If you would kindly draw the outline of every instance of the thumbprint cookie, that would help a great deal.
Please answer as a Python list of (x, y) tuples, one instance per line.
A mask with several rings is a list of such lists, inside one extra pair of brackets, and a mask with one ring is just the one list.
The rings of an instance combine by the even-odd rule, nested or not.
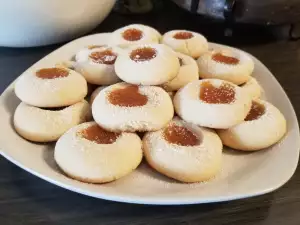
[(20, 103), (15, 112), (14, 117), (14, 127), (18, 134), (28, 140), (36, 142), (48, 142), (55, 141), (68, 130), (72, 127), (84, 122), (91, 120), (92, 116), (91, 113), (90, 106), (87, 101), (83, 100), (71, 106), (56, 108), (40, 108), (29, 105), (23, 102)]
[(235, 125), (243, 121), (251, 107), (251, 98), (238, 86), (230, 82), (216, 79), (202, 79), (204, 80), (195, 81), (188, 84), (177, 92), (173, 100), (176, 113), (183, 119), (197, 125), (212, 128), (226, 129)]
[(138, 135), (134, 133), (117, 133), (108, 131), (98, 125), (94, 122), (87, 122), (74, 127), (65, 133), (56, 143), (54, 154), (55, 161), (65, 174), (72, 178), (83, 182), (92, 183), (104, 183), (116, 180), (128, 174), (138, 167), (142, 159), (142, 142)]
[(208, 43), (205, 37), (202, 35), (198, 33), (190, 31), (184, 30), (173, 30), (164, 34), (162, 38), (162, 43), (169, 46), (174, 50), (190, 56), (194, 58), (198, 58), (199, 57), (208, 50)]
[(92, 105), (94, 100), (96, 97), (100, 92), (102, 90), (108, 86), (101, 86), (97, 88), (92, 92), (92, 93), (89, 100), (90, 105)]
[(260, 150), (268, 147), (280, 141), (285, 134), (287, 128), (285, 119), (281, 112), (274, 106), (270, 103), (262, 100), (256, 100), (252, 102), (251, 109), (247, 116), (242, 123), (228, 129), (224, 130), (219, 130), (218, 133), (224, 145), (228, 146), (237, 150), (252, 151)]
[(33, 71), (28, 71), (18, 78), (15, 85), (15, 92), (18, 98), (22, 101), (28, 104), (38, 107), (59, 107), (68, 106), (76, 103), (84, 99), (87, 94), (87, 83), (85, 79), (78, 73), (72, 70), (66, 68), (58, 67), (54, 67), (52, 68), (41, 68), (37, 70)]
[(146, 133), (143, 139), (143, 149), (145, 157), (150, 166), (159, 172), (167, 176), (183, 182), (198, 182), (207, 180), (215, 176), (219, 172), (222, 158), (222, 142), (216, 133), (211, 129), (201, 127), (175, 118), (164, 128), (160, 130)]
[(238, 85), (242, 84), (248, 81), (251, 77), (252, 73), (254, 69), (254, 63), (251, 57), (246, 53), (239, 50), (235, 50), (227, 48), (220, 49), (214, 49), (206, 53), (199, 57), (197, 61), (199, 69), (199, 74), (201, 78), (212, 78), (226, 80)]
[(132, 24), (119, 29), (114, 31), (112, 34), (111, 39), (111, 43), (112, 45), (116, 45), (122, 47), (127, 47), (131, 45), (142, 44), (160, 43), (159, 42), (161, 38), (161, 34), (158, 31), (151, 27), (145, 25), (137, 24)]
[(124, 83), (117, 83), (119, 84), (112, 85), (102, 90), (96, 97), (92, 106), (92, 112), (94, 120), (105, 129), (113, 131), (126, 131), (130, 132), (141, 131), (139, 132), (158, 130), (165, 126), (172, 118), (174, 114), (174, 111), (171, 98), (166, 91), (159, 87), (153, 86), (140, 86)]
[(199, 80), (198, 69), (198, 67), (196, 61), (192, 58), (186, 55), (180, 53), (176, 53), (180, 63), (180, 68), (176, 77), (170, 81), (164, 84), (163, 83), (163, 88), (168, 91), (176, 91), (187, 84), (195, 80)]
[(116, 75), (114, 67), (115, 62), (118, 56), (119, 49), (115, 47), (100, 46), (96, 47), (94, 45), (91, 49), (91, 46), (83, 49), (78, 52), (75, 57), (76, 62), (73, 65), (75, 70), (84, 76), (87, 81), (92, 84), (103, 85), (109, 85), (114, 84), (121, 81), (117, 75)]
[(115, 70), (118, 76), (124, 81), (128, 83), (134, 84), (151, 85), (160, 85), (169, 81), (175, 78), (178, 73), (180, 67), (180, 63), (178, 58), (175, 52), (167, 46), (160, 44), (150, 44), (146, 45), (139, 45), (133, 46), (123, 51), (118, 57), (115, 64)]
[(239, 86), (253, 99), (257, 99), (261, 97), (263, 90), (262, 88), (256, 79), (252, 77), (252, 78), (245, 83)]

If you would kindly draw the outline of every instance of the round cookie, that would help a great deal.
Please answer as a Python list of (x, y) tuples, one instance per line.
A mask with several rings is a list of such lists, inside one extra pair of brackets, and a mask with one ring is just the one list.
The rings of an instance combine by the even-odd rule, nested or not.
[(197, 62), (199, 69), (199, 76), (202, 78), (212, 78), (226, 80), (238, 85), (242, 84), (248, 81), (251, 77), (252, 73), (254, 69), (254, 63), (251, 57), (247, 53), (237, 50), (226, 48), (221, 48), (219, 49), (214, 49), (207, 52), (198, 58)]
[(247, 82), (239, 86), (247, 93), (247, 94), (251, 96), (252, 99), (257, 99), (261, 97), (263, 90), (262, 88), (255, 78), (251, 77)]
[(242, 122), (248, 113), (251, 107), (251, 99), (249, 95), (244, 92), (241, 88), (234, 84), (226, 81), (215, 79), (202, 79), (204, 80), (195, 81), (188, 84), (177, 92), (173, 100), (176, 113), (184, 120), (195, 124), (201, 126), (219, 129), (226, 129)]
[(186, 55), (176, 52), (177, 56), (179, 59), (180, 64), (180, 68), (178, 73), (176, 77), (170, 81), (164, 84), (163, 83), (163, 88), (168, 91), (176, 91), (187, 84), (195, 80), (199, 80), (198, 67), (196, 61), (192, 58)]
[(127, 47), (131, 45), (142, 44), (144, 44), (159, 43), (161, 36), (161, 35), (158, 31), (151, 27), (145, 25), (139, 24), (133, 24), (121, 28), (116, 30), (112, 33), (111, 39), (111, 43), (112, 45), (116, 45), (122, 47)]
[(56, 162), (61, 169), (70, 177), (83, 182), (94, 183), (104, 183), (116, 180), (128, 174), (136, 168), (140, 163), (142, 159), (142, 145), (141, 140), (137, 134), (131, 133), (115, 133), (107, 131), (100, 127), (94, 122), (89, 122), (74, 127), (64, 134), (57, 142), (55, 147), (54, 156)]
[(90, 105), (92, 105), (94, 100), (96, 97), (100, 92), (102, 90), (107, 87), (109, 86), (101, 86), (97, 88), (92, 92), (92, 93), (89, 100)]
[(208, 51), (208, 43), (205, 37), (202, 35), (198, 33), (190, 31), (184, 30), (173, 30), (164, 34), (162, 38), (162, 43), (169, 46), (174, 50), (190, 56), (194, 58), (198, 58), (199, 57), (207, 51)]
[(76, 103), (84, 99), (87, 94), (87, 83), (85, 79), (81, 75), (74, 71), (66, 68), (52, 67), (54, 68), (40, 68), (39, 70), (31, 71), (27, 71), (17, 79), (15, 86), (15, 92), (18, 98), (22, 101), (28, 104), (38, 107), (59, 107), (68, 106)]
[(126, 131), (130, 132), (141, 131), (139, 132), (148, 131), (152, 131), (160, 129), (166, 125), (172, 118), (174, 114), (174, 111), (171, 98), (162, 88), (154, 86), (138, 86), (125, 83), (118, 83), (102, 90), (95, 99), (92, 106), (92, 112), (94, 119), (99, 125), (108, 130), (115, 131)]
[(215, 176), (219, 172), (222, 159), (222, 143), (219, 137), (213, 130), (195, 125), (176, 118), (163, 129), (153, 132), (147, 132), (143, 138), (143, 149), (146, 160), (155, 170), (167, 176), (183, 182), (198, 182), (207, 180)]
[(83, 49), (78, 52), (75, 56), (75, 63), (72, 64), (75, 70), (84, 76), (87, 81), (92, 84), (103, 85), (109, 85), (114, 84), (121, 81), (117, 75), (116, 75), (114, 67), (115, 60), (117, 59), (118, 55), (121, 50), (115, 47), (99, 46), (91, 46)]
[(14, 125), (16, 132), (26, 139), (31, 141), (38, 142), (48, 142), (55, 141), (68, 130), (72, 127), (84, 122), (88, 121), (92, 118), (90, 106), (87, 101), (83, 100), (75, 104), (64, 108), (50, 108), (46, 109), (34, 107), (23, 102), (20, 103), (15, 112), (14, 117)]
[(169, 81), (173, 79), (178, 73), (180, 67), (180, 63), (178, 58), (176, 54), (173, 50), (166, 46), (161, 44), (150, 44), (146, 45), (139, 45), (133, 46), (127, 49), (121, 54), (118, 57), (115, 63), (115, 70), (117, 75), (124, 81), (128, 83), (134, 84), (151, 85), (160, 85)]
[(287, 129), (286, 122), (285, 118), (279, 110), (274, 106), (270, 103), (262, 100), (254, 100), (252, 104), (251, 110), (243, 122), (237, 125), (226, 130), (219, 130), (218, 133), (224, 145), (225, 145), (238, 150), (249, 151), (255, 151), (263, 149), (268, 147), (280, 141), (285, 134)]

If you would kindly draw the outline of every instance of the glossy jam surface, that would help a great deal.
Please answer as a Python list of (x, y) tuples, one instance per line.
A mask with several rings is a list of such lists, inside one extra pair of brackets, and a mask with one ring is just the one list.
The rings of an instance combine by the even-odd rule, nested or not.
[(249, 121), (256, 120), (262, 116), (265, 112), (265, 106), (257, 102), (253, 101), (252, 104), (251, 109), (247, 116), (246, 115), (245, 121)]
[(201, 100), (207, 103), (214, 104), (229, 104), (235, 101), (235, 91), (233, 86), (227, 83), (224, 83), (222, 84), (218, 87), (216, 87), (208, 81), (201, 83), (200, 98)]
[(78, 135), (90, 141), (94, 142), (98, 144), (111, 144), (115, 142), (120, 135), (119, 133), (112, 132), (105, 130), (99, 126), (97, 125), (92, 125), (85, 129), (78, 132)]
[(188, 39), (192, 39), (190, 38), (194, 37), (193, 33), (189, 32), (179, 32), (177, 33), (173, 36), (176, 40), (177, 39), (183, 40)]
[(42, 79), (51, 79), (67, 77), (69, 75), (69, 71), (65, 69), (61, 68), (57, 68), (55, 67), (53, 68), (44, 68), (37, 71), (36, 72), (36, 76)]
[(137, 41), (141, 39), (142, 39), (143, 35), (143, 32), (141, 30), (134, 28), (130, 28), (132, 29), (128, 29), (124, 31), (122, 35), (125, 40), (130, 41)]
[(219, 63), (231, 65), (237, 65), (239, 63), (239, 59), (238, 59), (234, 57), (224, 55), (221, 53), (217, 53), (212, 56), (212, 58), (213, 60)]
[(171, 124), (164, 129), (163, 134), (164, 139), (168, 142), (172, 144), (174, 144), (182, 146), (195, 146), (200, 144), (200, 141), (198, 137), (191, 131), (185, 127), (183, 126), (179, 126), (175, 124)]
[(110, 92), (108, 96), (108, 99), (110, 103), (117, 106), (126, 107), (136, 107), (143, 106), (147, 104), (148, 100), (147, 96), (143, 95), (139, 92), (139, 87), (136, 85), (129, 85), (124, 88), (116, 89)]
[(154, 48), (148, 47), (142, 47), (144, 48), (139, 48), (132, 51), (130, 55), (131, 60), (135, 61), (136, 62), (140, 62), (149, 61), (157, 56), (157, 52)]
[(113, 65), (115, 63), (117, 56), (117, 54), (112, 51), (113, 50), (107, 49), (109, 50), (101, 51), (92, 52), (89, 56), (93, 61), (93, 62), (101, 64)]

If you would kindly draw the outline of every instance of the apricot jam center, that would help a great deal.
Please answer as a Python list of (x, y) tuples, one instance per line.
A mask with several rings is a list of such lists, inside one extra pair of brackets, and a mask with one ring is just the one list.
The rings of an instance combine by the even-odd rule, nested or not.
[(219, 63), (231, 65), (237, 65), (239, 63), (239, 59), (238, 59), (234, 57), (224, 55), (221, 53), (217, 53), (212, 56), (212, 58), (213, 60)]
[(82, 137), (90, 141), (94, 142), (98, 144), (111, 144), (115, 142), (120, 135), (119, 133), (116, 133), (104, 130), (104, 129), (97, 125), (93, 125), (79, 132), (78, 134)]
[(51, 79), (67, 77), (69, 75), (69, 71), (65, 69), (61, 68), (44, 68), (37, 71), (36, 72), (36, 76), (43, 79)]
[(130, 55), (131, 60), (136, 61), (134, 62), (139, 62), (148, 61), (156, 57), (157, 56), (157, 52), (154, 48), (148, 47), (142, 47), (144, 48), (139, 48), (132, 51)]
[(143, 32), (141, 30), (134, 28), (130, 28), (132, 29), (128, 29), (124, 31), (122, 35), (125, 40), (130, 41), (137, 41), (141, 39), (142, 39), (143, 35)]
[(193, 33), (189, 32), (179, 32), (177, 33), (173, 36), (176, 40), (177, 39), (183, 40), (188, 39), (192, 39), (190, 38), (194, 37)]
[(251, 109), (247, 116), (246, 115), (245, 121), (250, 121), (255, 120), (261, 117), (265, 112), (265, 106), (257, 102), (253, 101), (252, 104)]
[(178, 126), (178, 125), (173, 124), (166, 127), (163, 132), (163, 136), (166, 141), (172, 144), (175, 144), (183, 146), (195, 146), (200, 144), (200, 141), (196, 135), (188, 129), (182, 126)]
[(235, 98), (235, 91), (233, 86), (227, 83), (224, 83), (219, 86), (220, 87), (216, 87), (213, 85), (208, 81), (201, 83), (200, 98), (201, 100), (207, 103), (214, 104), (228, 104), (234, 102)]
[(129, 85), (124, 88), (116, 89), (110, 92), (108, 96), (108, 99), (111, 104), (123, 107), (134, 107), (143, 106), (147, 104), (148, 100), (147, 96), (143, 95), (139, 93), (139, 87), (135, 85)]
[(106, 51), (101, 51), (93, 52), (88, 56), (96, 63), (102, 64), (113, 65), (115, 63), (117, 56), (117, 54), (116, 54), (110, 50), (104, 50)]

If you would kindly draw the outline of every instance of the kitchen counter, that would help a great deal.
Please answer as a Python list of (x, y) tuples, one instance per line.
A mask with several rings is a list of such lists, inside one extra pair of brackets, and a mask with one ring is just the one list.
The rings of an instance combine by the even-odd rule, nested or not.
[[(282, 224), (287, 225), (298, 225), (300, 221), (300, 172), (299, 167), (289, 182), (275, 192), (252, 198), (221, 203), (184, 206), (150, 206), (119, 203), (96, 199), (70, 192), (40, 179), (17, 167), (0, 156), (0, 223), (4, 225), (15, 225), (22, 224), (31, 225), (54, 224), (80, 225), (105, 224), (117, 225), (124, 224), (170, 224), (174, 225), (193, 224), (216, 225), (222, 224), (253, 225), (263, 224), (268, 225)], [(132, 16), (128, 17), (113, 13), (92, 33), (110, 31), (130, 23), (145, 23), (158, 28), (161, 32), (180, 27), (205, 33), (210, 41), (233, 44), (251, 53), (264, 63), (273, 73), (284, 88), (292, 102), (298, 117), (300, 116), (300, 41), (279, 40), (270, 42), (263, 37), (262, 33), (254, 34), (244, 39), (235, 41), (231, 38), (223, 38), (222, 32), (218, 30), (219, 24), (214, 27), (191, 20), (190, 15), (175, 9), (171, 12), (158, 12), (156, 16), (148, 15), (144, 17), (138, 16)], [(16, 78), (26, 69), (38, 60), (61, 45), (51, 45), (53, 46), (23, 49), (0, 48), (0, 94)]]

